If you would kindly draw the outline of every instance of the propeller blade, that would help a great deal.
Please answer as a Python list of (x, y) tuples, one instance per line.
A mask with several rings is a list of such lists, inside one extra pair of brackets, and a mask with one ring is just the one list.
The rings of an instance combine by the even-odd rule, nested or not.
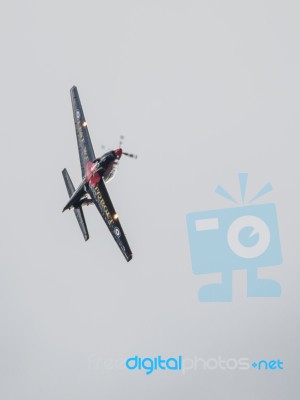
[(124, 136), (122, 135), (120, 135), (119, 146), (119, 148), (122, 148), (123, 140), (124, 140)]
[(137, 159), (137, 155), (131, 153), (123, 152), (122, 154), (129, 157), (136, 159)]

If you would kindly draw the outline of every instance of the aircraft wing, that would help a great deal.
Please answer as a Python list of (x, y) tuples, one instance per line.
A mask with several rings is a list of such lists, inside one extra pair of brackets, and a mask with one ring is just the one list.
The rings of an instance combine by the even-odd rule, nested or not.
[(76, 86), (73, 86), (70, 91), (72, 104), (75, 127), (78, 147), (82, 174), (84, 178), (86, 170), (86, 165), (89, 161), (92, 162), (95, 160), (95, 156), (92, 144), (84, 115), (79, 96)]
[(88, 185), (88, 192), (110, 231), (115, 240), (127, 261), (130, 261), (132, 257), (132, 253), (123, 230), (110, 198), (105, 185), (102, 179), (93, 187), (92, 185)]

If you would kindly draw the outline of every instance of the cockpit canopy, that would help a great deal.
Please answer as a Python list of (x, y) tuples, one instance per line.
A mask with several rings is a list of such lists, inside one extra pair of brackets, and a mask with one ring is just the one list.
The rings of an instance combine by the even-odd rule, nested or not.
[(114, 153), (114, 151), (109, 151), (102, 156), (99, 161), (100, 161), (100, 166), (105, 169), (108, 167), (111, 162), (115, 161), (117, 157), (116, 156)]

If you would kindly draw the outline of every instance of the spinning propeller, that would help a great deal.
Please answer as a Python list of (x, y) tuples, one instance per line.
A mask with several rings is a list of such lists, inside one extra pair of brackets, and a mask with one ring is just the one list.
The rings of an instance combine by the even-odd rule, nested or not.
[[(125, 152), (123, 150), (122, 154), (129, 157), (136, 159), (137, 159), (137, 155), (131, 153)], [(124, 136), (122, 135), (120, 135), (119, 148), (122, 148), (123, 140), (124, 140)]]
[[(135, 155), (135, 154), (122, 151), (122, 155), (124, 155), (131, 158), (136, 159), (137, 159), (137, 155)], [(122, 135), (120, 135), (119, 146), (120, 150), (122, 147), (124, 138), (126, 138)], [(111, 150), (107, 147), (108, 146), (103, 145), (100, 147), (105, 151)], [(115, 161), (118, 162), (118, 160)]]

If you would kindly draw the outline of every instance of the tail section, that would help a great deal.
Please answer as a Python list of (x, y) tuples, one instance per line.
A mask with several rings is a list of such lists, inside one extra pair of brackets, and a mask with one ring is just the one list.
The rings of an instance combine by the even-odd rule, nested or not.
[(86, 224), (84, 215), (81, 206), (78, 207), (73, 209), (80, 227), (85, 240), (86, 241), (89, 239), (89, 235)]
[[(74, 212), (80, 227), (85, 240), (86, 242), (89, 238), (89, 236), (84, 216), (81, 205), (76, 205), (78, 206), (74, 207)], [(65, 168), (62, 172), (66, 187), (70, 198), (72, 197), (75, 191), (74, 185), (73, 184), (66, 169)]]

